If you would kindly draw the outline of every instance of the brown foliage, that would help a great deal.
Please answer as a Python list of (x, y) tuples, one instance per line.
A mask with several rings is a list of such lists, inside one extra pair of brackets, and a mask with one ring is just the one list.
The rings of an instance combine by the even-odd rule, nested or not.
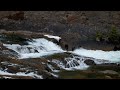
[(8, 19), (19, 20), (24, 20), (24, 12), (22, 11), (19, 12), (12, 15), (7, 16)]

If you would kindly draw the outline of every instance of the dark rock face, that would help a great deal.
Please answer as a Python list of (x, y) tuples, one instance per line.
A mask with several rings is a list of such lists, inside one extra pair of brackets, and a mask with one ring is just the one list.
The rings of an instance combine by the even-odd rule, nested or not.
[(69, 33), (71, 32), (63, 34), (62, 33), (61, 38), (62, 38), (60, 42), (61, 47), (66, 50), (72, 50), (79, 47), (80, 38), (80, 34), (76, 33)]
[[(96, 33), (96, 31), (99, 31), (104, 33), (108, 33), (109, 30), (112, 25), (116, 26), (118, 31), (120, 32), (120, 19), (119, 21), (120, 15), (120, 11), (18, 11), (0, 11), (0, 27), (1, 29), (12, 30), (22, 30), (38, 32), (43, 32), (56, 35), (60, 35), (62, 38), (61, 43), (63, 48), (65, 48), (65, 44), (68, 44), (68, 50), (74, 50), (75, 48), (79, 48), (80, 45), (85, 48), (88, 46), (83, 46), (82, 43), (82, 41), (88, 41), (96, 39), (95, 37)], [(113, 46), (109, 48), (112, 50)], [(95, 49), (99, 49), (98, 47), (95, 47)], [(105, 48), (100, 48), (100, 49), (104, 49)], [(110, 44), (105, 44), (108, 45)], [(91, 49), (90, 45), (89, 46)]]
[(17, 13), (14, 13), (16, 14), (6, 16), (6, 18), (16, 20), (23, 20), (24, 18), (24, 13), (25, 12), (21, 11)]
[(114, 46), (113, 50), (115, 51), (120, 50), (120, 46)]
[(90, 59), (84, 61), (84, 63), (86, 63), (88, 65), (96, 65), (96, 63), (92, 60), (88, 60)]
[[(105, 31), (103, 30), (108, 29), (109, 29), (109, 26), (113, 24), (119, 27), (119, 19), (120, 15), (119, 17), (120, 12), (118, 11), (114, 12), (116, 11), (19, 11), (21, 12), (15, 11), (16, 12), (10, 11), (1, 11), (0, 14), (0, 18), (4, 19), (5, 18), (7, 17), (8, 19), (19, 20), (23, 20), (25, 18), (26, 20), (30, 20), (34, 25), (35, 23), (35, 26), (42, 25), (42, 26), (44, 30), (44, 24), (46, 28), (47, 27), (50, 27), (47, 29), (51, 28), (51, 30), (55, 28), (55, 27), (59, 27), (59, 25), (61, 29), (59, 30), (64, 31), (66, 30), (67, 32), (69, 29), (69, 28), (73, 29), (77, 26), (74, 24), (78, 24), (79, 26), (78, 31), (80, 27), (82, 27), (87, 29), (84, 31), (90, 32), (88, 31), (93, 31), (94, 34), (94, 30), (101, 30)], [(63, 28), (62, 28), (61, 27), (67, 28), (63, 30)], [(89, 27), (89, 29), (86, 28), (87, 27)], [(57, 30), (52, 30), (55, 31)], [(36, 29), (35, 31), (37, 31)]]

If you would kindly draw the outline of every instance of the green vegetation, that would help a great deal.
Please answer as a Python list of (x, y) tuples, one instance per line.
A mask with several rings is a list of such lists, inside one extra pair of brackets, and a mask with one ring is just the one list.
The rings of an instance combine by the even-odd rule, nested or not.
[(96, 33), (96, 41), (102, 41), (116, 45), (116, 44), (120, 44), (120, 34), (115, 26), (112, 26), (110, 30), (106, 33), (99, 32), (98, 30)]
[(109, 42), (115, 44), (119, 44), (120, 43), (119, 38), (120, 40), (120, 34), (118, 32), (116, 27), (114, 26), (112, 26), (110, 32), (108, 33), (109, 35), (108, 36)]
[(96, 34), (96, 41), (102, 41), (103, 37), (103, 34), (101, 32), (97, 31)]

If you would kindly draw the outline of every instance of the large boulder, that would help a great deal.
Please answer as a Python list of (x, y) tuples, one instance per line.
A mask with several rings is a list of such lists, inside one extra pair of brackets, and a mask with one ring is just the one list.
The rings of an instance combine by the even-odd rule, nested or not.
[(83, 62), (86, 63), (88, 65), (96, 65), (96, 63), (92, 60), (88, 59)]
[(79, 47), (80, 46), (79, 42), (80, 44), (80, 34), (78, 33), (73, 33), (67, 32), (69, 33), (63, 33), (61, 36), (62, 39), (61, 39), (59, 43), (60, 43), (60, 44), (63, 49), (71, 51), (72, 50)]
[(114, 46), (113, 50), (116, 51), (120, 50), (120, 45), (118, 46)]

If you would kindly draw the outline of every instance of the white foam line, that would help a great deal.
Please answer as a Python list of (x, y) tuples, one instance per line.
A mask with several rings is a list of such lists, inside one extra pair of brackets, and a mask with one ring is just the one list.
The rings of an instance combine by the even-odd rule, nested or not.
[(28, 76), (35, 77), (39, 79), (43, 79), (42, 76), (38, 75), (33, 72), (31, 72), (27, 74), (23, 73), (24, 72), (19, 72), (15, 74), (9, 73), (5, 71), (1, 71), (0, 69), (0, 75), (7, 75), (14, 76), (12, 75), (19, 76)]
[(79, 49), (77, 49), (72, 52), (78, 55), (86, 56), (87, 57), (91, 57), (97, 59), (102, 59), (107, 60), (113, 62), (120, 62), (120, 51), (109, 51), (95, 50), (89, 50), (81, 48)]

